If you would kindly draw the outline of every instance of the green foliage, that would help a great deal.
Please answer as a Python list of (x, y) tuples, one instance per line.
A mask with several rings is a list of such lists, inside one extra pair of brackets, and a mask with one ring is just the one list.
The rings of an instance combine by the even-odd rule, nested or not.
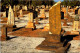
[(80, 2), (77, 0), (64, 0), (62, 3), (62, 5), (69, 6), (76, 6), (80, 4)]

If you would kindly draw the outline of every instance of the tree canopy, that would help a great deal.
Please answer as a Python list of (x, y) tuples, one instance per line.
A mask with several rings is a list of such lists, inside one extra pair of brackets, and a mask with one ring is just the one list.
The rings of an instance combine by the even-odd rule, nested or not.
[(64, 0), (62, 3), (62, 5), (69, 6), (80, 6), (80, 1), (78, 0)]

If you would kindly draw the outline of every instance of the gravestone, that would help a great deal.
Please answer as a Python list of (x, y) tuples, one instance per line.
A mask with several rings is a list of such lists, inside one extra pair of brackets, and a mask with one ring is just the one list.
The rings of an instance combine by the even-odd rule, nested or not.
[(14, 12), (16, 10), (16, 6), (14, 4)]
[(21, 5), (17, 5), (16, 7), (17, 9), (15, 10), (19, 10), (20, 6)]
[(80, 9), (79, 7), (78, 14), (79, 16), (80, 14)]
[(38, 8), (34, 9), (38, 12)]
[(47, 4), (46, 8), (48, 9), (49, 8)]
[(19, 11), (20, 13), (19, 17), (23, 17), (23, 14), (22, 9)]
[(45, 13), (45, 9), (40, 9), (40, 18), (44, 18), (45, 20), (46, 16)]
[(25, 6), (25, 10), (27, 11), (27, 6)]
[(42, 8), (45, 8), (45, 5), (42, 5)]
[(22, 10), (25, 10), (25, 6), (22, 6)]
[(79, 18), (76, 14), (76, 16), (73, 23), (73, 31), (78, 31), (79, 22)]
[(60, 3), (58, 4), (56, 4), (52, 6), (49, 10), (49, 20), (50, 28), (50, 32), (53, 34), (60, 35), (61, 29), (61, 14), (60, 7)]
[(79, 36), (78, 26), (79, 28), (79, 17), (80, 16), (76, 15), (73, 23), (73, 30), (70, 32), (73, 34), (78, 34)]
[[(69, 47), (70, 44), (69, 43), (67, 44), (66, 45), (64, 40), (64, 42), (61, 42), (61, 35), (60, 37), (61, 29), (61, 13), (60, 6), (61, 2), (60, 1), (58, 2), (49, 9), (49, 23), (48, 27), (51, 27), (49, 28), (50, 30), (49, 31), (53, 34), (50, 34), (46, 35), (46, 37), (44, 41), (38, 46), (37, 45), (36, 49), (50, 51), (54, 51), (54, 53), (65, 53), (66, 52), (68, 47)], [(63, 45), (65, 44), (65, 46)]]
[(29, 19), (29, 22), (33, 22), (33, 13), (29, 13), (28, 15)]
[(4, 12), (3, 15), (3, 17), (6, 17), (6, 12)]
[(14, 23), (15, 20), (13, 10), (10, 5), (8, 15), (7, 26), (12, 27), (10, 26), (14, 27), (15, 25), (15, 21)]
[(66, 15), (68, 15), (68, 7), (67, 5), (66, 11)]
[(33, 20), (33, 13), (31, 11), (28, 15), (28, 19), (29, 17), (28, 21), (27, 26), (24, 27), (27, 28), (35, 29), (35, 26)]
[(7, 27), (3, 25), (1, 28), (1, 41), (6, 41), (7, 39)]
[(38, 19), (38, 17), (36, 17), (36, 19), (35, 24), (39, 24)]

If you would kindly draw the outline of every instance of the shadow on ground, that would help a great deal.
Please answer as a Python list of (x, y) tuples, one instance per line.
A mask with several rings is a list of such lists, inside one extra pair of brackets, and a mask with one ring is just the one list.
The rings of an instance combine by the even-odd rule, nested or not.
[(14, 38), (18, 38), (16, 37), (18, 36), (10, 37), (8, 35), (7, 40), (10, 40)]

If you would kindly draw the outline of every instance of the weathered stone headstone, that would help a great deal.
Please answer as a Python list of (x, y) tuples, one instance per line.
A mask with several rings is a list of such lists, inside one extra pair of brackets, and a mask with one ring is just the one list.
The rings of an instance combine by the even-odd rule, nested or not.
[(45, 11), (44, 9), (40, 9), (40, 18), (46, 18)]
[(27, 6), (25, 6), (25, 10), (27, 10)]
[(48, 9), (49, 7), (47, 4), (46, 8)]
[(79, 28), (79, 17), (80, 16), (76, 15), (73, 23), (73, 30), (71, 32), (72, 34), (76, 34), (79, 35), (78, 26)]
[(14, 14), (12, 9), (11, 6), (9, 7), (8, 18), (7, 25), (13, 25), (11, 26), (15, 25), (14, 20), (15, 22)]
[(26, 28), (30, 28), (35, 29), (35, 26), (33, 22), (33, 13), (31, 11), (28, 15), (29, 20), (27, 24), (28, 25), (24, 27)]
[(78, 31), (79, 22), (79, 18), (80, 17), (76, 16), (74, 21), (73, 24), (73, 31)]
[(67, 5), (66, 12), (66, 16), (68, 13), (68, 7)]
[(38, 8), (34, 9), (38, 12)]
[(22, 9), (19, 11), (20, 13), (19, 17), (22, 17), (23, 15)]
[(14, 12), (16, 10), (16, 6), (14, 4)]
[[(67, 43), (65, 41), (63, 42), (59, 41), (61, 40), (60, 36), (61, 37), (60, 35), (61, 31), (61, 19), (60, 6), (61, 2), (57, 2), (56, 4), (52, 6), (49, 10), (49, 15), (50, 13), (49, 18), (49, 24), (46, 26), (49, 27), (50, 25), (50, 32), (52, 32), (52, 34), (50, 34), (46, 35), (46, 37), (44, 41), (38, 46), (37, 45), (37, 49), (42, 50), (50, 51), (54, 51), (54, 53), (65, 53), (67, 50), (70, 44), (68, 44), (70, 43), (64, 44)], [(65, 42), (66, 43), (64, 43), (64, 42)], [(65, 44), (65, 47), (64, 45)]]
[(6, 12), (4, 12), (3, 15), (3, 17), (6, 17)]
[(28, 15), (29, 19), (29, 22), (33, 22), (33, 13), (29, 13)]
[(42, 5), (42, 8), (45, 8), (45, 5)]
[(1, 41), (6, 41), (7, 39), (7, 27), (6, 26), (2, 26), (1, 29)]
[(17, 10), (19, 10), (20, 6), (18, 4), (17, 6)]
[(61, 12), (60, 5), (60, 1), (59, 3), (52, 6), (49, 10), (49, 20), (50, 28), (50, 32), (53, 34), (60, 35), (61, 29)]
[(25, 10), (25, 6), (22, 6), (22, 10)]
[(80, 14), (80, 9), (79, 7), (78, 14), (79, 16)]
[(35, 24), (39, 24), (38, 19), (38, 17), (36, 17), (36, 19)]

